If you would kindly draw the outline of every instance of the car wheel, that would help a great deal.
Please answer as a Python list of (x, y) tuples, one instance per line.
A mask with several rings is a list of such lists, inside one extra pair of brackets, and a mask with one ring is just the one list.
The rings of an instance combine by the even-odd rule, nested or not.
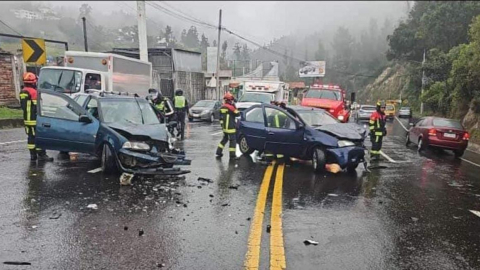
[(425, 145), (423, 141), (423, 138), (420, 138), (418, 142), (417, 148), (418, 152), (423, 151), (425, 149)]
[(249, 155), (253, 153), (254, 151), (254, 149), (250, 148), (248, 144), (245, 136), (243, 135), (240, 136), (239, 145), (240, 151), (245, 155)]
[(325, 170), (326, 158), (325, 153), (321, 148), (317, 147), (313, 149), (312, 159), (312, 163), (314, 171), (317, 173), (323, 172)]
[(111, 148), (108, 144), (109, 143), (105, 143), (103, 146), (102, 154), (101, 159), (101, 167), (103, 172), (107, 174), (109, 174), (117, 172), (117, 165), (112, 153)]
[(462, 157), (465, 151), (466, 150), (455, 150), (454, 153), (455, 157), (458, 158)]
[(213, 112), (210, 116), (209, 122), (212, 123), (213, 123), (215, 119), (213, 114)]
[(406, 146), (409, 147), (411, 143), (409, 136), (409, 134), (407, 131), (406, 138)]

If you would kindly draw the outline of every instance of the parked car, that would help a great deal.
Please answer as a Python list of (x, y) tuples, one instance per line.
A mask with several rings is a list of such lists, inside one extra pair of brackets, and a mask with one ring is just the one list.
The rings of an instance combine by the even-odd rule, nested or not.
[(406, 117), (411, 118), (412, 116), (412, 112), (410, 107), (401, 107), (399, 110), (398, 116), (401, 117), (399, 118)]
[[(276, 154), (282, 154), (286, 156), (304, 160), (312, 160), (313, 167), (316, 172), (324, 171), (326, 163), (338, 163), (342, 169), (346, 168), (349, 172), (355, 170), (360, 163), (364, 161), (365, 148), (364, 143), (366, 130), (354, 123), (341, 123), (334, 117), (322, 109), (302, 106), (291, 106), (284, 110), (276, 106), (265, 104), (257, 104), (241, 113), (240, 119), (237, 123), (238, 130), (237, 134), (240, 150), (244, 154), (250, 154), (256, 151), (266, 151)], [(272, 116), (279, 113), (284, 113), (287, 117), (281, 124), (281, 128), (272, 128)]]
[(387, 119), (392, 120), (393, 120), (396, 114), (395, 109), (395, 105), (393, 104), (386, 104), (385, 114)]
[(221, 106), (221, 102), (216, 100), (201, 100), (194, 104), (195, 105), (190, 108), (188, 116), (189, 121), (193, 121), (197, 119), (200, 120), (205, 120), (211, 122), (212, 122), (216, 119), (219, 119), (219, 110)]
[(48, 90), (41, 90), (38, 96), (38, 112), (36, 134), (36, 144), (43, 149), (65, 152), (77, 152), (95, 155), (100, 158), (102, 170), (106, 173), (121, 171), (129, 173), (150, 175), (161, 174), (184, 174), (190, 171), (173, 168), (174, 165), (188, 164), (191, 162), (185, 159), (185, 153), (173, 147), (165, 124), (160, 123), (151, 105), (147, 100), (131, 96), (124, 96), (104, 93), (98, 94), (81, 94), (75, 97), (76, 101), (64, 94)]
[(376, 107), (372, 105), (361, 105), (359, 110), (356, 113), (354, 117), (356, 123), (357, 122), (367, 120), (369, 120), (372, 113), (376, 111)]
[(453, 151), (456, 157), (461, 157), (467, 147), (470, 136), (468, 132), (464, 128), (460, 122), (456, 120), (436, 117), (426, 117), (421, 119), (416, 123), (411, 125), (411, 127), (406, 136), (406, 145), (408, 146), (413, 143), (417, 145), (418, 151), (422, 151), (428, 147), (433, 147), (451, 150)]

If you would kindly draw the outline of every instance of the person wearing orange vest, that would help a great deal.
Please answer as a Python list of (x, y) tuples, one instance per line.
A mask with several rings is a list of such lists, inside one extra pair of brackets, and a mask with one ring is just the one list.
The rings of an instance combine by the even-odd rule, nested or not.
[(382, 102), (377, 102), (377, 110), (371, 114), (369, 123), (370, 135), (372, 146), (370, 153), (372, 158), (378, 159), (380, 155), (380, 151), (382, 146), (383, 137), (386, 136), (386, 118), (385, 111), (386, 105)]
[(234, 96), (229, 92), (227, 92), (224, 97), (225, 102), (220, 109), (220, 122), (224, 135), (222, 139), (217, 148), (216, 155), (218, 157), (223, 157), (223, 149), (229, 140), (229, 147), (230, 159), (236, 159), (236, 129), (235, 118), (240, 115), (234, 103)]
[(37, 113), (37, 91), (36, 89), (37, 79), (36, 75), (30, 72), (26, 72), (23, 76), (23, 80), (24, 86), (19, 95), (20, 99), (20, 104), (23, 111), (23, 115), (25, 130), (28, 137), (27, 142), (27, 146), (30, 152), (30, 156), (32, 161), (40, 160), (45, 161), (53, 161), (53, 158), (49, 157), (46, 153), (46, 151), (36, 147), (35, 142), (36, 121)]

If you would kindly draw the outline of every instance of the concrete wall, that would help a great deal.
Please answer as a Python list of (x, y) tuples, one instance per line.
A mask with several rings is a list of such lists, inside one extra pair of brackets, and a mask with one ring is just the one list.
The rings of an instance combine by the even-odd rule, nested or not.
[(0, 105), (18, 104), (18, 102), (16, 98), (15, 77), (14, 71), (13, 67), (14, 61), (13, 55), (6, 53), (0, 53)]
[(205, 81), (203, 73), (190, 72), (178, 71), (174, 71), (174, 89), (180, 89), (184, 90), (184, 94), (187, 99), (192, 105), (198, 101), (205, 98)]

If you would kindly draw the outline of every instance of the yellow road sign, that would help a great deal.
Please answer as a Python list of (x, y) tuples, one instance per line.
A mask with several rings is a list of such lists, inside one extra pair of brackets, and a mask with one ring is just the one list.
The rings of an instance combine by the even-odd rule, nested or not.
[(46, 63), (46, 58), (45, 41), (42, 39), (30, 39), (24, 38), (22, 40), (23, 58), (25, 63), (28, 63), (41, 65)]

